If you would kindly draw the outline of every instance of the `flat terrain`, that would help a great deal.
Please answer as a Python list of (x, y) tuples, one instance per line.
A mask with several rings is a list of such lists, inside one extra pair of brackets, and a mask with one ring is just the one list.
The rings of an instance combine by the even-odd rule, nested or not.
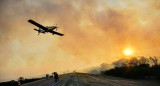
[(22, 85), (23, 86), (160, 86), (160, 83), (156, 81), (146, 80), (135, 80), (125, 79), (119, 78), (108, 76), (103, 76), (93, 75), (82, 73), (74, 73), (70, 74), (63, 75), (60, 77), (60, 81), (56, 83), (55, 83), (53, 78), (40, 80), (33, 82)]

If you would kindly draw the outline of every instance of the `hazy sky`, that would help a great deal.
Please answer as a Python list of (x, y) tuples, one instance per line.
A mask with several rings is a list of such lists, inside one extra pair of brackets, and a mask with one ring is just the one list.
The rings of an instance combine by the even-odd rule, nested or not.
[[(159, 56), (160, 54), (160, 0), (1, 0), (0, 3), (0, 82), (13, 79), (17, 79), (19, 76), (28, 77), (36, 76), (47, 73), (51, 73), (55, 71), (59, 72), (75, 70), (99, 65), (102, 63), (111, 63), (116, 60), (124, 56), (123, 50), (128, 49), (133, 52), (132, 56)], [(54, 35), (49, 34), (39, 34), (32, 29), (38, 28), (27, 22), (29, 18), (32, 19), (45, 26), (52, 26), (56, 24), (59, 26), (58, 32), (66, 34), (62, 37)]]

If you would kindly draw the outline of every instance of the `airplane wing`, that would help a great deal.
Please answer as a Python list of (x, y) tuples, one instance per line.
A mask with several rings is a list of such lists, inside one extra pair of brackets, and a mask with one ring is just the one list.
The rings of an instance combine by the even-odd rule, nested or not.
[(30, 19), (30, 20), (27, 21), (34, 25), (40, 28), (41, 28), (46, 31), (47, 29), (47, 28), (41, 25), (34, 21)]
[(64, 34), (53, 31), (48, 31), (51, 33), (56, 34), (61, 36), (65, 35)]

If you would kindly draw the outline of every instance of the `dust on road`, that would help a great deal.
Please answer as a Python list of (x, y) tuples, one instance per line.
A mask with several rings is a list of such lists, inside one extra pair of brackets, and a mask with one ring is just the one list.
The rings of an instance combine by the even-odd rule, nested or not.
[(144, 80), (135, 80), (125, 79), (113, 77), (105, 77), (96, 75), (92, 75), (83, 73), (74, 73), (72, 74), (68, 74), (68, 76), (64, 77), (64, 78), (61, 82), (56, 85), (57, 86), (160, 86), (160, 83), (154, 81)]
[(156, 81), (146, 80), (135, 80), (125, 79), (113, 77), (107, 76), (94, 75), (83, 73), (72, 73), (70, 74), (66, 74), (65, 76), (61, 77), (59, 82), (57, 83), (55, 83), (53, 78), (46, 80), (47, 79), (37, 81), (23, 85), (24, 86), (160, 86), (160, 83)]

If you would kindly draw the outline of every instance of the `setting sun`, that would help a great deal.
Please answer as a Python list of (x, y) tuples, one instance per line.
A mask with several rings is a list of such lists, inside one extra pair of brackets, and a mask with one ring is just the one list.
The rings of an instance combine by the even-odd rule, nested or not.
[(132, 51), (128, 49), (124, 51), (124, 54), (127, 55), (131, 55), (132, 53)]

